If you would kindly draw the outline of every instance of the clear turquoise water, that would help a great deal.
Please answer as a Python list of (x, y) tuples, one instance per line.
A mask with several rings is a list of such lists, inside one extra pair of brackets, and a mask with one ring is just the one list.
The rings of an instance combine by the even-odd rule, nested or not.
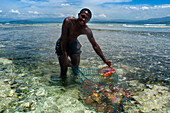
[[(48, 102), (44, 100), (51, 95), (59, 95), (63, 93), (62, 88), (70, 89), (70, 86), (74, 91), (77, 87), (76, 85), (70, 77), (71, 73), (71, 69), (69, 68), (68, 77), (65, 83), (59, 78), (60, 68), (58, 62), (57, 56), (55, 54), (55, 41), (59, 38), (61, 31), (61, 24), (12, 24), (14, 25), (8, 24), (10, 25), (0, 25), (0, 56), (1, 60), (0, 65), (0, 77), (3, 82), (6, 79), (8, 79), (12, 82), (16, 81), (17, 83), (22, 85), (22, 87), (27, 88), (29, 92), (33, 91), (37, 92), (37, 89), (44, 89), (50, 93), (41, 95), (42, 91), (40, 94), (41, 98), (39, 104), (37, 101), (37, 96), (30, 96), (31, 100), (36, 100), (37, 103), (35, 109), (32, 110), (43, 108), (40, 103)], [(170, 48), (169, 49), (170, 42), (170, 25), (166, 24), (142, 24), (137, 25), (119, 24), (89, 24), (89, 26), (92, 30), (95, 38), (97, 42), (100, 46), (106, 58), (112, 61), (112, 65), (117, 68), (120, 66), (127, 66), (123, 73), (119, 75), (125, 77), (129, 80), (137, 79), (144, 83), (149, 81), (156, 84), (161, 83), (164, 85), (168, 85), (169, 80)], [(79, 39), (82, 45), (81, 64), (79, 65), (86, 68), (93, 67), (104, 66), (104, 64), (99, 57), (95, 53), (86, 36), (80, 36)], [(58, 80), (54, 83), (49, 82), (50, 76), (57, 76)], [(5, 64), (4, 63), (7, 59), (13, 63)], [(50, 107), (55, 108), (49, 105), (47, 111), (50, 111)], [(33, 93), (23, 95), (26, 97), (31, 94), (35, 94)], [(46, 95), (43, 100), (42, 95)], [(16, 110), (20, 111), (20, 106)]]

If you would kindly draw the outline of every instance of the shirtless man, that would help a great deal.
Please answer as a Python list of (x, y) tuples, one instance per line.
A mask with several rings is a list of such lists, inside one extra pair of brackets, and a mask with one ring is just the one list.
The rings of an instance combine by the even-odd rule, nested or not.
[[(70, 67), (73, 65), (78, 67), (76, 68), (78, 68), (80, 60), (80, 56), (81, 50), (80, 51), (81, 45), (78, 40), (77, 41), (78, 36), (83, 34), (86, 35), (92, 46), (95, 51), (108, 66), (111, 66), (111, 62), (106, 59), (103, 54), (99, 46), (96, 42), (93, 36), (93, 34), (91, 30), (86, 24), (90, 19), (92, 15), (90, 10), (85, 8), (83, 9), (82, 9), (78, 15), (78, 18), (73, 17), (69, 17), (65, 18), (65, 19), (62, 26), (62, 31), (61, 36), (58, 40), (56, 44), (56, 54), (58, 55), (59, 65), (60, 63), (61, 72), (60, 76), (65, 79), (68, 67)], [(68, 55), (70, 57), (71, 61), (68, 59)]]

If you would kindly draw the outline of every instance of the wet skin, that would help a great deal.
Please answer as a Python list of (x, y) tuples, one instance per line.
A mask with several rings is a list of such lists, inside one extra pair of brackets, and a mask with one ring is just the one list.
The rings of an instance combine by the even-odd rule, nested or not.
[(78, 36), (82, 35), (86, 35), (93, 48), (95, 51), (101, 58), (104, 62), (105, 63), (109, 66), (111, 65), (111, 62), (106, 59), (103, 54), (99, 46), (96, 42), (93, 36), (93, 34), (91, 30), (86, 24), (90, 19), (90, 14), (87, 10), (83, 10), (82, 12), (78, 14), (78, 18), (73, 17), (69, 17), (65, 18), (65, 19), (62, 26), (61, 41), (61, 48), (63, 55), (62, 55), (58, 58), (59, 60), (60, 65), (61, 69), (61, 77), (64, 78), (66, 77), (67, 69), (73, 65), (78, 67), (80, 62), (80, 54), (75, 54), (70, 56), (70, 60), (69, 61), (68, 56), (66, 51), (67, 47), (66, 49), (68, 43), (72, 43), (77, 40)]

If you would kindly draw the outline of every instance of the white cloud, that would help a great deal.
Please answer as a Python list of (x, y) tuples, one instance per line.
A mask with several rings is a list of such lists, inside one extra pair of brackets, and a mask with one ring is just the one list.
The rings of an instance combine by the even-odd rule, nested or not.
[(70, 4), (61, 4), (61, 6), (70, 6)]
[(166, 8), (170, 8), (170, 4), (167, 4), (163, 5), (156, 5), (152, 8), (155, 9), (161, 9)]
[(0, 10), (0, 14), (2, 11), (3, 10)]
[(105, 18), (108, 17), (104, 14), (100, 14), (99, 17), (103, 17)]
[(145, 6), (140, 7), (142, 6), (131, 6), (128, 8), (126, 9), (139, 10), (147, 10), (151, 9), (151, 7)]
[(58, 15), (60, 16), (57, 16), (62, 18), (65, 17), (63, 18), (67, 17), (71, 17), (75, 16), (71, 14), (67, 14), (65, 13), (66, 14), (62, 13)]
[(108, 17), (104, 14), (100, 14), (98, 15), (94, 15), (94, 18), (104, 18)]
[(21, 14), (18, 10), (11, 9), (9, 12), (14, 13)]
[(33, 14), (39, 14), (39, 12), (35, 11), (28, 11), (28, 13)]
[(134, 6), (130, 6), (130, 7), (126, 9), (131, 9), (138, 10), (140, 9)]
[(149, 10), (150, 8), (151, 7), (144, 6), (140, 8), (143, 10)]
[(84, 0), (83, 5), (84, 3), (87, 4), (94, 4), (92, 5), (97, 4), (111, 3), (115, 3), (128, 2), (133, 1), (131, 0)]
[(21, 0), (21, 2), (26, 3), (32, 4), (37, 3), (35, 1), (27, 0)]
[(66, 15), (62, 14), (61, 13), (59, 17), (66, 17)]
[(68, 1), (66, 0), (61, 0), (63, 1), (59, 0), (52, 0), (44, 1), (40, 1), (26, 0), (21, 0), (22, 3), (31, 4), (31, 5), (40, 6), (50, 6), (48, 7), (53, 6), (61, 6), (61, 4), (65, 6), (68, 6), (70, 4), (66, 4), (64, 3)]
[(133, 6), (127, 7), (127, 9), (138, 10), (144, 10), (157, 9), (161, 9), (170, 8), (170, 4), (165, 4), (163, 5), (148, 6)]

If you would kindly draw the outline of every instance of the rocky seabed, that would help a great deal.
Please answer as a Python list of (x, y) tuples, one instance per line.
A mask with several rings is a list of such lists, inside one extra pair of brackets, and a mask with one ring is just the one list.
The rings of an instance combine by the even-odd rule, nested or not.
[[(12, 61), (0, 59), (1, 60), (7, 63), (1, 63), (0, 72), (0, 113), (16, 113), (20, 112), (37, 113), (52, 113), (56, 112), (63, 113), (95, 113), (96, 111), (87, 105), (83, 103), (79, 100), (81, 94), (80, 90), (80, 86), (75, 84), (67, 87), (57, 86), (51, 86), (41, 82), (48, 79), (42, 76), (37, 77), (33, 75), (28, 75), (30, 74), (28, 70), (20, 69), (20, 71), (17, 70), (15, 66), (12, 65)], [(132, 96), (127, 100), (123, 100), (123, 107), (124, 113), (170, 113), (170, 96), (169, 87), (158, 84), (147, 84), (141, 83), (137, 80), (132, 80), (128, 81), (125, 81), (128, 85), (132, 92)]]

